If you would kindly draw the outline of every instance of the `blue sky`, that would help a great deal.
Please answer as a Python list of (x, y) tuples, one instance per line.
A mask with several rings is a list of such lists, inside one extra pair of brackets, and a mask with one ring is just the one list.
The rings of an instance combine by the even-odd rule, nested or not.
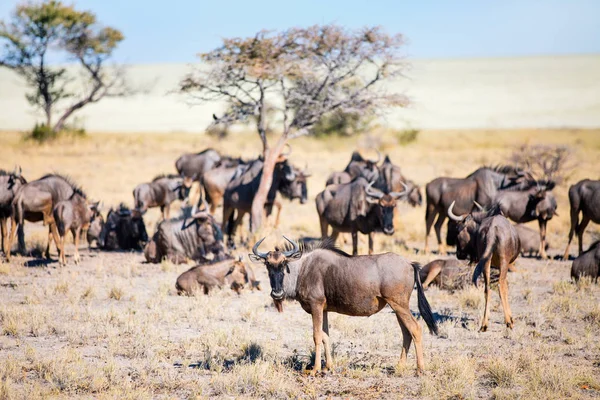
[[(122, 29), (126, 38), (116, 54), (118, 60), (131, 63), (184, 62), (194, 61), (196, 53), (216, 48), (223, 37), (248, 36), (261, 29), (283, 29), (294, 26), (305, 26), (332, 22), (354, 28), (370, 25), (381, 25), (390, 33), (403, 33), (408, 39), (406, 54), (411, 58), (494, 57), (533, 55), (600, 53), (600, 0), (436, 0), (356, 1), (320, 0), (287, 1), (283, 0), (226, 1), (178, 0), (165, 1), (131, 0), (79, 0), (73, 2), (80, 8), (95, 11), (102, 23)], [(1, 0), (0, 5), (0, 19), (6, 19), (19, 0)]]

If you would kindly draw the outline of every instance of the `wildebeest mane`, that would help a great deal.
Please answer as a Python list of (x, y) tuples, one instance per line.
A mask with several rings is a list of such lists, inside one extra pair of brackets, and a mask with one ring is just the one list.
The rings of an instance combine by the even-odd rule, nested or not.
[(549, 180), (536, 180), (528, 179), (519, 184), (500, 190), (505, 191), (526, 191), (539, 186), (543, 190), (553, 190), (556, 185), (555, 181)]
[(41, 180), (54, 177), (57, 178), (64, 180), (67, 184), (69, 184), (74, 192), (75, 193), (86, 199), (87, 199), (87, 195), (86, 194), (83, 190), (70, 176), (62, 174), (56, 173), (51, 173), (45, 175), (38, 179)]
[(160, 179), (166, 178), (170, 179), (174, 179), (181, 178), (181, 176), (176, 174), (159, 174), (152, 179), (152, 182), (155, 182)]
[(196, 155), (200, 155), (204, 154), (209, 151), (213, 151), (215, 149), (209, 148), (206, 149), (200, 152), (196, 153)]
[(516, 174), (521, 171), (516, 167), (511, 165), (506, 165), (498, 164), (500, 165), (492, 166), (488, 165), (484, 165), (480, 167), (472, 173), (467, 176), (467, 178), (469, 178), (473, 176), (476, 172), (482, 169), (487, 169), (498, 173), (505, 174)]
[[(351, 258), (352, 256), (339, 248), (335, 245), (335, 241), (330, 238), (326, 238), (321, 240), (316, 240), (308, 242), (303, 241), (299, 241), (298, 245), (302, 254), (307, 254), (315, 250), (321, 249), (330, 251), (342, 256), (345, 257)], [(288, 251), (293, 249), (292, 244), (288, 242), (284, 244), (282, 251)]]

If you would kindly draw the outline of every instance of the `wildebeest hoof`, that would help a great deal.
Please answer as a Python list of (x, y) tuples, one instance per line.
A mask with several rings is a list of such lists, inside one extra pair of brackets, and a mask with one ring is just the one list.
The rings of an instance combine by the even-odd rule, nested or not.
[(487, 325), (486, 326), (482, 326), (479, 331), (480, 332), (486, 332), (488, 328)]

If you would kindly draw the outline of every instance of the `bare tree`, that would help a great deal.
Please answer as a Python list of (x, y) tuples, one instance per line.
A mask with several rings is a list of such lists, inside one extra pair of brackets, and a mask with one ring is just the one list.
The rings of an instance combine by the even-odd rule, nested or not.
[[(295, 28), (280, 32), (260, 31), (254, 37), (225, 39), (222, 46), (199, 57), (205, 63), (191, 72), (180, 82), (179, 91), (188, 95), (192, 102), (227, 101), (229, 109), (214, 122), (244, 122), (253, 117), (256, 122), (256, 128), (262, 143), (265, 162), (260, 186), (253, 203), (251, 217), (255, 228), (260, 226), (264, 204), (272, 179), (273, 170), (277, 159), (288, 140), (310, 133), (310, 128), (324, 116), (337, 111), (352, 113), (373, 113), (391, 106), (405, 106), (409, 101), (401, 94), (387, 92), (380, 82), (400, 76), (405, 65), (399, 55), (403, 40), (401, 35), (388, 35), (378, 27), (349, 31), (337, 25), (324, 25), (305, 28)], [(281, 134), (272, 147), (267, 143), (267, 104), (275, 105), (279, 114)]]
[[(0, 65), (13, 70), (24, 78), (34, 92), (27, 94), (27, 101), (44, 112), (46, 119), (45, 126), (55, 133), (63, 129), (67, 121), (74, 113), (90, 103), (95, 103), (108, 96), (122, 96), (132, 92), (126, 87), (123, 68), (106, 66), (114, 50), (124, 37), (121, 32), (113, 28), (99, 26), (93, 13), (86, 11), (76, 11), (73, 6), (65, 6), (59, 1), (50, 0), (40, 3), (25, 3), (18, 6), (9, 22), (0, 21), (0, 43), (4, 44), (0, 56)], [(80, 88), (73, 85), (74, 78), (67, 68), (49, 64), (50, 58), (55, 62), (75, 61), (79, 64), (84, 79)], [(53, 124), (53, 116), (59, 111), (58, 120)], [(70, 104), (62, 106), (67, 100), (71, 100)]]
[(573, 148), (568, 146), (560, 145), (522, 145), (512, 153), (511, 159), (516, 165), (530, 172), (535, 176), (542, 179), (551, 180), (559, 184), (567, 180), (576, 166)]

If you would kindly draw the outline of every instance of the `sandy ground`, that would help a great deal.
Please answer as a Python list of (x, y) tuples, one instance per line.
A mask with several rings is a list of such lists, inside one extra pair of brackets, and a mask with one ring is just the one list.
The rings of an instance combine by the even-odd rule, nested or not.
[[(410, 68), (406, 73), (407, 79), (385, 84), (387, 89), (408, 94), (413, 104), (407, 109), (396, 110), (390, 113), (383, 122), (393, 128), (403, 128), (408, 125), (423, 129), (490, 128), (599, 127), (600, 120), (600, 55), (583, 56), (537, 57), (481, 59), (408, 60)], [(141, 93), (128, 99), (105, 99), (99, 103), (88, 106), (77, 115), (80, 122), (88, 131), (123, 132), (202, 132), (211, 121), (211, 114), (223, 112), (220, 104), (203, 105), (191, 108), (184, 98), (171, 93), (177, 86), (177, 82), (190, 70), (186, 64), (158, 64), (154, 65), (132, 65), (128, 70), (133, 87), (146, 89)], [(8, 70), (0, 69), (0, 130), (30, 130), (37, 118), (25, 98), (26, 89), (20, 79)]]

